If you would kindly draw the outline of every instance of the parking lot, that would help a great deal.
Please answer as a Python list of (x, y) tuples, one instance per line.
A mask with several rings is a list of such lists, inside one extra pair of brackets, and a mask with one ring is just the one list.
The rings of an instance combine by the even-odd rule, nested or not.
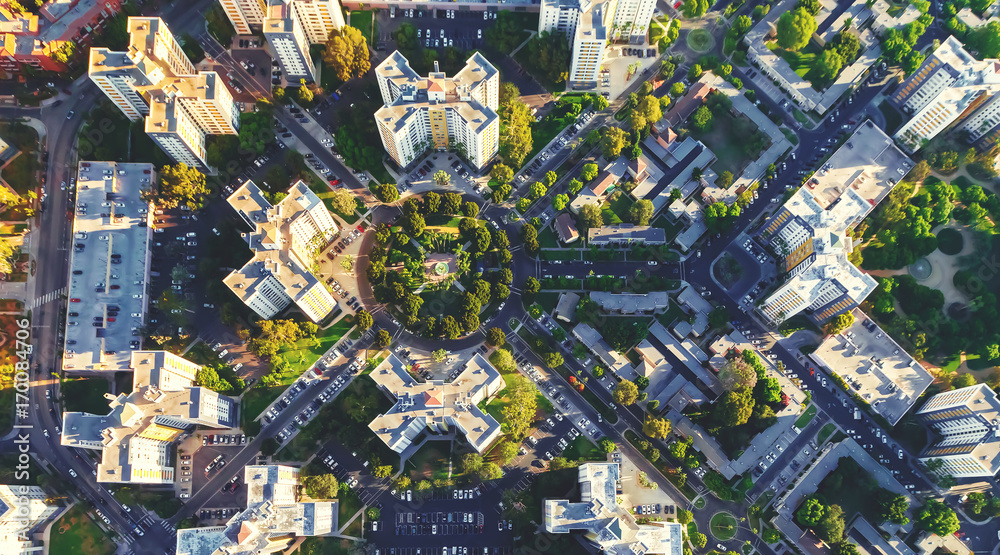
[(483, 35), (485, 29), (493, 25), (496, 19), (497, 10), (473, 11), (466, 6), (460, 6), (465, 9), (444, 10), (425, 10), (414, 8), (381, 10), (377, 17), (378, 21), (379, 35), (375, 45), (388, 49), (388, 44), (394, 42), (391, 36), (403, 22), (412, 24), (418, 31), (418, 43), (422, 48), (442, 49), (449, 46), (462, 50), (472, 50), (480, 48), (486, 44)]

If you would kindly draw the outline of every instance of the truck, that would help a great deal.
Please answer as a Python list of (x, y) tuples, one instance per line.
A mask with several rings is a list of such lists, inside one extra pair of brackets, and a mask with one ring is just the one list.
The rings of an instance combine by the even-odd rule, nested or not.
[(854, 420), (860, 420), (861, 418), (860, 413), (858, 408), (854, 408), (853, 412), (853, 416)]

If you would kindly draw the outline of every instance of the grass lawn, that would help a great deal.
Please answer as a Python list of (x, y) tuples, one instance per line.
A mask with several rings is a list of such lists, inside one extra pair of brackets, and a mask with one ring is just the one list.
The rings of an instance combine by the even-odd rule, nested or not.
[(102, 378), (81, 378), (62, 381), (60, 388), (60, 393), (64, 403), (64, 411), (71, 412), (84, 412), (96, 414), (106, 414), (109, 409), (107, 400), (102, 396), (109, 391), (109, 382)]
[(102, 555), (115, 553), (115, 545), (96, 524), (95, 520), (78, 504), (61, 517), (52, 527), (49, 550), (60, 555)]
[[(548, 145), (549, 142), (565, 128), (575, 121), (576, 118), (567, 114), (560, 116), (556, 115), (557, 110), (553, 110), (540, 121), (531, 123), (532, 144), (532, 150), (525, 158), (525, 162), (529, 161), (539, 152)], [(522, 49), (523, 53), (527, 49)]]
[(819, 55), (818, 47), (811, 42), (801, 51), (790, 51), (779, 47), (775, 41), (766, 44), (767, 48), (772, 51), (786, 61), (794, 72), (805, 80), (807, 74), (813, 69), (813, 66)]
[(879, 109), (885, 118), (886, 122), (886, 134), (893, 134), (902, 125), (902, 117), (900, 113), (891, 106), (887, 101), (883, 101), (879, 106)]
[(602, 207), (602, 217), (605, 225), (613, 225), (622, 223), (624, 221), (618, 215), (612, 208), (611, 204), (606, 202)]
[(289, 348), (281, 350), (278, 354), (284, 357), (289, 363), (289, 371), (282, 374), (282, 383), (287, 385), (296, 379), (303, 372), (307, 369), (324, 353), (336, 343), (353, 325), (353, 319), (345, 317), (325, 329), (320, 329), (315, 338), (303, 339), (296, 342)]
[(630, 222), (630, 209), (633, 204), (632, 200), (627, 194), (622, 193), (612, 202), (608, 205), (621, 221), (626, 222)]
[(361, 502), (354, 490), (350, 490), (346, 493), (342, 490), (338, 498), (338, 515), (339, 517), (338, 524), (342, 525), (346, 522), (363, 507)]
[(244, 424), (257, 418), (265, 408), (269, 405), (284, 391), (286, 386), (281, 385), (270, 387), (257, 387), (250, 390), (244, 394), (241, 400), (242, 410), (242, 415)]
[(710, 32), (705, 29), (693, 29), (688, 34), (686, 38), (686, 43), (691, 50), (701, 53), (709, 51), (711, 49), (715, 42)]
[(706, 132), (693, 132), (692, 135), (703, 142), (716, 154), (718, 161), (712, 166), (718, 175), (725, 171), (729, 171), (735, 176), (739, 176), (751, 158), (744, 150), (743, 138), (750, 136), (759, 130), (749, 119), (744, 117), (736, 118), (728, 114), (722, 117), (714, 116), (712, 127)]
[(596, 461), (602, 461), (606, 460), (606, 454), (602, 451), (583, 434), (572, 440), (563, 452), (562, 456), (569, 460)]
[(353, 551), (355, 545), (353, 541), (332, 537), (324, 537), (314, 536), (312, 537), (307, 537), (301, 546), (299, 552), (303, 555), (349, 555)]
[(542, 249), (555, 248), (560, 248), (561, 246), (559, 243), (557, 233), (550, 227), (544, 227), (538, 234), (538, 238), (539, 244)]
[(685, 313), (676, 302), (671, 302), (666, 312), (657, 316), (657, 320), (665, 327), (669, 328), (671, 324), (679, 318), (684, 317)]
[(536, 301), (543, 309), (547, 313), (551, 314), (555, 310), (560, 293), (548, 292), (541, 292), (536, 295)]
[(668, 244), (672, 242), (675, 237), (683, 230), (684, 226), (682, 222), (671, 222), (666, 216), (660, 216), (651, 223), (651, 226), (661, 228), (665, 230), (666, 237)]
[(350, 25), (358, 29), (366, 39), (369, 45), (373, 46), (372, 42), (373, 32), (377, 32), (377, 27), (374, 22), (374, 10), (353, 10), (350, 14)]
[(797, 135), (793, 131), (786, 128), (781, 128), (782, 132), (785, 136), (793, 145), (797, 145), (799, 143), (799, 139)]
[(817, 412), (817, 407), (812, 403), (800, 416), (795, 422), (795, 426), (801, 429), (808, 425), (815, 416)]
[(734, 537), (738, 529), (738, 522), (734, 516), (725, 512), (720, 512), (712, 516), (710, 523), (711, 534), (716, 538), (722, 541), (727, 541)]
[[(452, 456), (448, 447), (449, 443), (442, 441), (427, 441), (407, 462), (407, 468), (410, 472), (410, 477), (413, 483), (426, 479), (432, 481), (438, 479), (444, 480), (448, 478), (449, 461)], [(457, 464), (454, 470), (458, 471)]]
[(754, 483), (753, 478), (749, 475), (745, 475), (735, 487), (735, 489), (740, 495), (745, 496), (746, 492), (750, 490)]
[(823, 444), (830, 436), (836, 428), (835, 423), (828, 423), (821, 429), (817, 436), (817, 444)]
[(33, 152), (22, 153), (13, 159), (3, 171), (3, 178), (20, 196), (24, 196), (31, 190), (33, 190), (37, 183), (34, 178), (35, 172), (38, 168), (38, 162)]
[(783, 336), (787, 337), (800, 330), (805, 330), (820, 334), (820, 329), (810, 320), (804, 315), (798, 314), (781, 323), (778, 329)]

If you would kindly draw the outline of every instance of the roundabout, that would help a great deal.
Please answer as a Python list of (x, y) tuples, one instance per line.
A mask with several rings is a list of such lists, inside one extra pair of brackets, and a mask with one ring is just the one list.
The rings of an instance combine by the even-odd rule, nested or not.
[(735, 537), (739, 527), (736, 517), (730, 513), (726, 512), (718, 512), (711, 517), (710, 524), (710, 531), (713, 537), (721, 541), (727, 541)]

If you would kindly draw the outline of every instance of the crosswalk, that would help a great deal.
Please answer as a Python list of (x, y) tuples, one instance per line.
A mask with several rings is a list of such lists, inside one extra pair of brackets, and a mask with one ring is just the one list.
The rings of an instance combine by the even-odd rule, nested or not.
[(43, 296), (34, 298), (29, 308), (33, 309), (53, 301), (67, 293), (67, 286), (51, 292)]

